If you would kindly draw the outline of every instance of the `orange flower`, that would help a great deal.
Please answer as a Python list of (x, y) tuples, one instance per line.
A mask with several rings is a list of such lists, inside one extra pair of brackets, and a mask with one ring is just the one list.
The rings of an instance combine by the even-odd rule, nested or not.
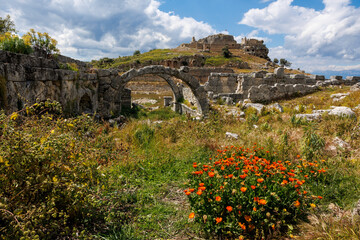
[(221, 166), (221, 170), (224, 170), (226, 168), (223, 166)]
[(202, 187), (204, 186), (204, 183), (199, 183), (199, 186)]
[(186, 195), (190, 195), (192, 193), (188, 191), (185, 192)]
[(188, 190), (192, 193), (193, 192), (194, 192), (195, 189), (192, 188)]
[(261, 183), (265, 180), (263, 178), (259, 178), (258, 180), (257, 178), (257, 182)]
[(266, 205), (267, 203), (268, 202), (264, 199), (260, 199), (258, 203), (261, 205)]
[(256, 207), (254, 207), (253, 210), (255, 213), (257, 211)]
[(233, 176), (233, 174), (231, 174), (227, 176), (229, 177), (227, 178), (232, 178)]
[(216, 220), (216, 224), (220, 223), (222, 220), (222, 218), (220, 217), (218, 217), (214, 220)]
[(248, 222), (250, 222), (252, 220), (250, 216), (246, 215), (245, 217), (244, 215), (245, 220)]
[(246, 230), (246, 228), (245, 224), (243, 224), (239, 222), (239, 226), (244, 230)]
[(214, 177), (215, 175), (215, 173), (213, 172), (208, 172), (209, 177)]
[(294, 204), (295, 207), (299, 207), (300, 206), (300, 202), (297, 200)]
[(207, 188), (205, 187), (202, 186), (202, 187), (197, 188), (202, 191), (203, 191)]
[(241, 189), (240, 189), (242, 192), (246, 192), (247, 188), (245, 187), (241, 187)]
[(194, 212), (193, 212), (189, 214), (189, 219), (193, 219), (195, 216)]
[(233, 209), (231, 206), (228, 206), (226, 207), (227, 211), (231, 212)]
[(251, 188), (254, 190), (256, 187), (257, 186), (251, 185)]
[(217, 201), (221, 201), (221, 197), (220, 196), (216, 196), (215, 200)]
[(323, 197), (322, 196), (318, 196), (318, 199), (322, 199)]
[(297, 155), (297, 158), (300, 158), (300, 155)]
[(199, 192), (198, 190), (196, 194), (200, 196), (202, 193), (202, 191), (200, 189)]

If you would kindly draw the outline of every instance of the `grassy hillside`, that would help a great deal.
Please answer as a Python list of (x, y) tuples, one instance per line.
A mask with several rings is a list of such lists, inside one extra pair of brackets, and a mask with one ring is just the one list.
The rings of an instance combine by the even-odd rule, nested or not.
[[(327, 108), (333, 105), (354, 107), (360, 104), (360, 92), (353, 92), (340, 102), (333, 102), (329, 95), (349, 91), (348, 87), (338, 88), (327, 88), (322, 91), (299, 98), (279, 102), (284, 108), (284, 114), (271, 110), (258, 113), (253, 109), (245, 109), (245, 121), (228, 114), (233, 110), (241, 111), (240, 107), (229, 107), (214, 105), (208, 118), (200, 122), (177, 114), (168, 109), (161, 109), (151, 112), (144, 110), (133, 112), (125, 124), (119, 126), (96, 122), (92, 117), (84, 115), (70, 119), (64, 119), (59, 115), (58, 104), (52, 104), (48, 115), (43, 107), (34, 106), (23, 112), (10, 115), (0, 114), (0, 226), (0, 238), (27, 239), (207, 239), (215, 236), (215, 232), (206, 232), (205, 224), (216, 220), (204, 216), (188, 219), (195, 207), (184, 192), (195, 178), (193, 174), (195, 168), (208, 163), (220, 153), (216, 150), (233, 146), (253, 149), (262, 147), (271, 161), (283, 161), (295, 166), (299, 164), (299, 157), (311, 162), (318, 161), (326, 171), (323, 177), (305, 181), (313, 196), (322, 196), (322, 200), (318, 200), (302, 210), (310, 216), (309, 220), (271, 226), (273, 239), (288, 239), (296, 236), (296, 239), (360, 239), (359, 220), (350, 218), (349, 211), (360, 196), (360, 150), (359, 122), (360, 110), (356, 110), (357, 118), (342, 118), (324, 115), (322, 121), (310, 122), (293, 118), (295, 113)], [(277, 205), (271, 205), (274, 194), (270, 192), (260, 206), (251, 213), (253, 220), (271, 210), (278, 212)], [(285, 216), (295, 217), (289, 213), (300, 209), (297, 202), (282, 210)], [(333, 142), (337, 136), (349, 144), (349, 148), (336, 147)], [(238, 174), (231, 180), (219, 177), (221, 185), (227, 185), (239, 178)], [(213, 224), (218, 229), (228, 227), (224, 221), (216, 219), (219, 224)], [(240, 135), (238, 139), (224, 137), (227, 131)], [(238, 233), (248, 240), (251, 233), (249, 224), (246, 232)], [(335, 210), (328, 210), (329, 203), (335, 204)], [(224, 195), (220, 203), (227, 204)], [(243, 192), (251, 195), (250, 188)], [(268, 183), (268, 190), (272, 189), (272, 183)], [(245, 207), (232, 212), (245, 211)], [(226, 208), (224, 216), (232, 209)], [(223, 231), (228, 237), (232, 234)], [(259, 228), (263, 227), (259, 221)]]
[[(236, 65), (237, 63), (246, 62), (250, 65), (251, 70), (247, 69), (243, 69), (233, 68), (236, 72), (241, 73), (245, 73), (249, 72), (254, 71), (264, 70), (265, 64), (267, 60), (254, 56), (247, 54), (241, 49), (237, 49), (231, 50), (233, 55), (231, 58), (227, 58), (223, 57), (221, 52), (203, 52), (195, 49), (185, 48), (177, 48), (173, 49), (155, 49), (148, 52), (143, 53), (131, 56), (118, 57), (113, 59), (109, 58), (105, 58), (98, 60), (94, 60), (90, 63), (95, 67), (100, 68), (122, 68), (128, 66), (129, 64), (146, 65), (157, 64), (161, 61), (183, 56), (203, 55), (205, 58), (204, 67), (219, 67), (231, 64)], [(300, 71), (294, 70), (292, 71), (288, 71), (288, 73), (301, 73)], [(270, 72), (274, 70), (271, 68), (266, 70)]]

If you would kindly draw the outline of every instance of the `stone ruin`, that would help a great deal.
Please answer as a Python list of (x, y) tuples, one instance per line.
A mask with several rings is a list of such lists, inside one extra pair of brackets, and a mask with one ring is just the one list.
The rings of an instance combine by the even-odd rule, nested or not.
[[(72, 114), (87, 113), (96, 113), (105, 118), (119, 115), (122, 109), (132, 107), (131, 90), (126, 88), (126, 84), (138, 77), (149, 75), (156, 76), (165, 80), (170, 87), (173, 94), (172, 99), (166, 98), (166, 105), (172, 105), (174, 110), (181, 113), (188, 113), (192, 115), (206, 115), (209, 110), (209, 100), (225, 99), (228, 104), (235, 103), (247, 99), (253, 102), (267, 103), (280, 99), (294, 97), (311, 93), (318, 90), (320, 86), (337, 85), (350, 85), (359, 84), (360, 77), (348, 77), (344, 79), (340, 76), (333, 76), (327, 81), (324, 76), (297, 74), (285, 74), (283, 67), (275, 69), (274, 73), (269, 73), (265, 71), (256, 72), (249, 74), (237, 74), (233, 72), (211, 72), (211, 68), (206, 70), (207, 82), (195, 75), (201, 76), (201, 69), (194, 70), (184, 66), (179, 69), (172, 68), (160, 65), (153, 65), (138, 69), (132, 69), (123, 74), (117, 69), (92, 69), (85, 63), (65, 57), (61, 57), (56, 60), (8, 52), (0, 51), (0, 108), (5, 109), (8, 113), (22, 109), (25, 104), (29, 105), (49, 99), (55, 100), (61, 103), (65, 112)], [(78, 72), (63, 68), (66, 62), (72, 62), (78, 64)], [(197, 110), (187, 106), (182, 103), (183, 98), (196, 106)]]
[(194, 36), (191, 43), (184, 43), (179, 46), (181, 48), (190, 48), (197, 49), (202, 51), (215, 52), (221, 52), (224, 47), (228, 47), (228, 49), (240, 49), (244, 50), (248, 54), (253, 55), (270, 61), (270, 58), (268, 56), (269, 51), (265, 44), (263, 40), (251, 39), (243, 38), (240, 44), (236, 41), (232, 35), (216, 34), (217, 35), (212, 35), (196, 41)]

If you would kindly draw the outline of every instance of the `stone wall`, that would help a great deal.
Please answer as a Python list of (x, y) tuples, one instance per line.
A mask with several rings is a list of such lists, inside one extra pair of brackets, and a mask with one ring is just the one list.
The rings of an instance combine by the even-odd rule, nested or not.
[(44, 101), (48, 99), (58, 100), (63, 106), (65, 111), (74, 112), (76, 113), (85, 110), (89, 110), (90, 105), (92, 112), (97, 108), (98, 80), (96, 73), (82, 72), (76, 72), (64, 69), (60, 69), (60, 64), (56, 60), (2, 51), (0, 51), (0, 76), (6, 80), (6, 92), (7, 92), (5, 109), (9, 111), (17, 111), (26, 104), (30, 105), (40, 101)]

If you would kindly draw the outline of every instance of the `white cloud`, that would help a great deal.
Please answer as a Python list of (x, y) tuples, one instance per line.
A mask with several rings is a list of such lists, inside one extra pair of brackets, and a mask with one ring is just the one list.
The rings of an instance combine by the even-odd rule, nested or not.
[(192, 36), (200, 38), (216, 32), (209, 24), (197, 21), (192, 18), (182, 18), (172, 13), (167, 13), (159, 10), (160, 3), (156, 0), (109, 0), (105, 1), (99, 0), (31, 0), (27, 1), (19, 0), (0, 0), (0, 17), (10, 13), (20, 34), (24, 34), (31, 28), (42, 32), (46, 31), (53, 37), (58, 40), (58, 45), (62, 53), (79, 59), (86, 60), (107, 56), (112, 57), (129, 54), (138, 49), (145, 51), (155, 48), (167, 48), (176, 46), (184, 42), (190, 41)]
[[(272, 34), (285, 34), (285, 39), (284, 48), (270, 49), (270, 55), (280, 54), (286, 55), (290, 60), (302, 67), (309, 65), (310, 69), (331, 67), (335, 61), (337, 67), (345, 64), (353, 65), (356, 69), (360, 61), (360, 47), (359, 43), (360, 35), (360, 8), (356, 8), (350, 4), (350, 0), (323, 0), (325, 7), (323, 10), (317, 11), (313, 9), (292, 5), (293, 0), (278, 0), (271, 3), (266, 7), (262, 9), (252, 9), (247, 12), (239, 23), (254, 27)], [(276, 57), (284, 57), (280, 55)], [(306, 64), (310, 62), (313, 64)]]

